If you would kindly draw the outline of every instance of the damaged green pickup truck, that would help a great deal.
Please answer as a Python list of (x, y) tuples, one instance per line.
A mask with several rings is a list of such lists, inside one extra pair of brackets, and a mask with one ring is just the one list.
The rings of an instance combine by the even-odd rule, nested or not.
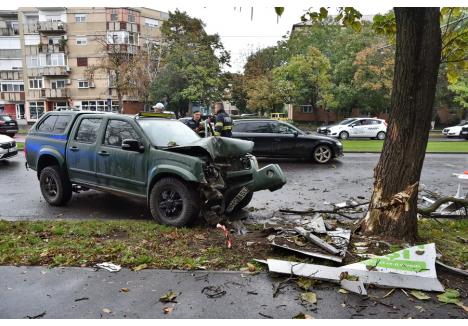
[(256, 158), (250, 154), (253, 149), (253, 142), (219, 137), (201, 138), (185, 125), (177, 120), (148, 117), (143, 115), (131, 116), (106, 113), (96, 113), (80, 111), (60, 111), (47, 113), (31, 128), (25, 143), (26, 164), (37, 172), (42, 194), (50, 205), (64, 205), (71, 199), (72, 193), (90, 189), (100, 190), (117, 194), (145, 198), (154, 219), (160, 223), (176, 226), (188, 225), (201, 215), (211, 224), (221, 217), (244, 207), (252, 200), (253, 192), (266, 189), (273, 191), (281, 188), (286, 182), (284, 174), (278, 165), (272, 164), (259, 169)]

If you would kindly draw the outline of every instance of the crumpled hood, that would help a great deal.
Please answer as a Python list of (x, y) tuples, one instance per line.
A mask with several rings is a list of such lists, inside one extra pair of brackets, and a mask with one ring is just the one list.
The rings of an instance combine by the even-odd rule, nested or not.
[(253, 151), (254, 143), (250, 141), (223, 137), (209, 137), (205, 138), (202, 138), (188, 145), (171, 147), (164, 150), (191, 155), (197, 155), (200, 151), (208, 153), (212, 159), (238, 157), (242, 156)]

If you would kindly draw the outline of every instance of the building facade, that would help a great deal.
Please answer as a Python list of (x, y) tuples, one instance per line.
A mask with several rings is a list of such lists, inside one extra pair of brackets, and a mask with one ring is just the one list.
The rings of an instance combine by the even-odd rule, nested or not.
[[(1, 99), (0, 106), (4, 111), (28, 122), (34, 122), (48, 111), (72, 106), (83, 110), (100, 111), (120, 111), (112, 72), (105, 69), (97, 69), (90, 78), (89, 67), (99, 65), (109, 54), (109, 46), (118, 47), (121, 52), (134, 55), (147, 45), (159, 42), (161, 23), (169, 17), (166, 13), (146, 8), (63, 7), (49, 8), (20, 8), (15, 12), (0, 12), (0, 27), (2, 31), (0, 38), (0, 67)], [(134, 113), (143, 110), (143, 103), (137, 98), (123, 97), (123, 113)]]

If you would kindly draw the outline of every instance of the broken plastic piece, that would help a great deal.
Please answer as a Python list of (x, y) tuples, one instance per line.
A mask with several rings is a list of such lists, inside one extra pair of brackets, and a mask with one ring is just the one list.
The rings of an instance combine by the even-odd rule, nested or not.
[[(437, 278), (435, 267), (435, 245), (433, 244), (422, 245), (409, 248), (384, 256), (371, 259), (361, 262), (340, 267), (333, 267), (269, 259), (267, 261), (270, 272), (289, 274), (338, 283), (342, 281), (342, 273), (347, 273), (356, 277), (365, 284), (373, 284), (378, 286), (400, 288), (406, 288), (427, 291), (434, 291), (443, 292), (444, 288)], [(416, 250), (424, 250), (423, 255), (417, 255)], [(372, 266), (372, 270), (368, 270), (368, 266)]]
[(300, 227), (295, 227), (294, 230), (307, 239), (316, 245), (330, 253), (336, 255), (340, 254), (340, 251), (331, 245), (311, 233), (306, 231), (304, 228)]
[(117, 272), (121, 270), (121, 266), (120, 265), (116, 265), (112, 263), (108, 262), (103, 262), (105, 263), (100, 263), (95, 265), (95, 267), (99, 268), (104, 269), (110, 272)]

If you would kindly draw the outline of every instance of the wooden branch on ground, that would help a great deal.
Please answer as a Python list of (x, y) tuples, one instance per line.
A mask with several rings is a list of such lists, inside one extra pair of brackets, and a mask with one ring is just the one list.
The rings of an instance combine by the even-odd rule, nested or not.
[(456, 216), (462, 218), (467, 217), (464, 215), (450, 214), (432, 214), (442, 205), (450, 202), (455, 203), (461, 205), (460, 209), (461, 208), (467, 208), (468, 206), (468, 201), (467, 199), (463, 199), (452, 197), (444, 197), (437, 199), (433, 204), (426, 208), (418, 208), (418, 213), (424, 217), (431, 217), (448, 218), (450, 215), (450, 218), (455, 218)]

